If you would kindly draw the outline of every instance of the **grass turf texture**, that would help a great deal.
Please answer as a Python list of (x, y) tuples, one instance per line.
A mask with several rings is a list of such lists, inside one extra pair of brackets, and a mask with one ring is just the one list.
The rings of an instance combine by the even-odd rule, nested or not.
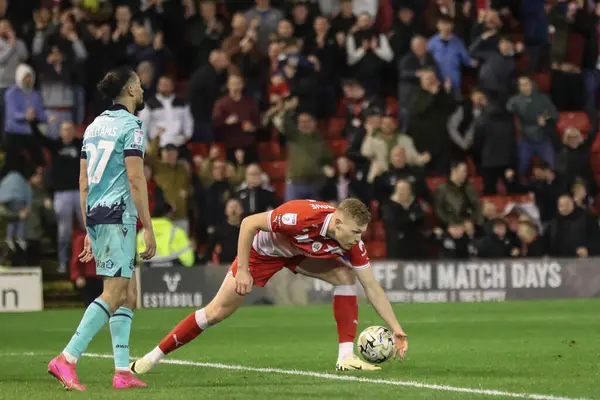
[[(406, 361), (384, 363), (382, 372), (335, 373), (333, 369), (337, 353), (337, 336), (330, 306), (286, 307), (249, 307), (242, 309), (230, 319), (204, 333), (194, 342), (171, 354), (168, 358), (200, 362), (309, 371), (390, 380), (411, 381), (457, 387), (594, 399), (600, 399), (600, 322), (599, 318), (600, 300), (531, 302), (430, 304), (395, 305), (395, 309), (409, 336), (410, 349)], [(203, 398), (220, 399), (421, 399), (501, 399), (506, 397), (360, 382), (331, 380), (317, 377), (235, 370), (183, 365), (160, 365), (143, 377), (150, 384), (148, 389), (117, 391), (111, 388), (113, 369), (112, 359), (84, 357), (79, 363), (79, 377), (88, 388), (88, 393), (65, 393), (56, 380), (46, 373), (47, 362), (65, 346), (80, 319), (83, 310), (54, 310), (41, 313), (19, 314), (0, 314), (0, 399), (42, 399), (47, 400), (69, 398), (118, 399), (181, 399)], [(132, 356), (141, 356), (154, 347), (171, 328), (192, 310), (186, 309), (137, 310), (133, 323), (131, 347)], [(110, 334), (106, 326), (91, 343), (88, 353), (111, 354)], [(382, 323), (369, 305), (361, 304), (360, 329)]]

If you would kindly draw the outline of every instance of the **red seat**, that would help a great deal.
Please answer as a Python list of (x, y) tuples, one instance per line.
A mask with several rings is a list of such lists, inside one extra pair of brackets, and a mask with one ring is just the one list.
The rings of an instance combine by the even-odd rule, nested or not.
[(273, 187), (278, 198), (282, 200), (285, 198), (285, 181), (283, 180), (276, 180), (270, 182), (270, 185), (273, 186)]
[(274, 161), (283, 159), (282, 152), (279, 143), (270, 141), (266, 142), (258, 143), (257, 147), (258, 153), (259, 158), (264, 161)]
[(386, 96), (386, 114), (388, 115), (397, 116), (398, 112), (398, 102), (396, 98), (392, 96), (388, 96), (387, 98)]
[(208, 148), (206, 144), (204, 143), (199, 143), (191, 142), (187, 144), (187, 147), (194, 157), (198, 155), (204, 157), (208, 156)]
[(385, 242), (376, 241), (373, 241), (366, 243), (366, 245), (369, 255), (371, 259), (381, 259), (386, 257), (386, 247)]
[(447, 178), (443, 177), (430, 177), (425, 179), (429, 188), (432, 192), (435, 192), (438, 186), (443, 183), (447, 181)]
[(550, 92), (551, 84), (551, 75), (548, 71), (543, 73), (536, 73), (532, 74), (532, 79), (537, 83), (539, 90), (540, 91), (544, 93), (549, 93)]
[(82, 124), (79, 124), (75, 126), (76, 132), (76, 137), (81, 138), (82, 138), (85, 132), (86, 126)]
[(345, 139), (337, 139), (335, 140), (330, 140), (329, 143), (330, 148), (334, 156), (337, 157), (344, 155), (345, 155), (348, 145), (348, 141)]
[(560, 118), (557, 124), (557, 131), (561, 139), (567, 127), (574, 127), (581, 131), (584, 136), (588, 135), (590, 128), (590, 120), (585, 112), (560, 112)]
[(376, 200), (372, 200), (370, 203), (369, 207), (371, 212), (372, 221), (379, 220), (379, 202)]
[(260, 164), (261, 167), (265, 173), (269, 176), (271, 180), (281, 180), (285, 179), (286, 172), (287, 168), (287, 161), (272, 161), (270, 162), (264, 162)]
[(591, 152), (594, 153), (600, 153), (600, 133), (596, 138), (592, 146)]
[(332, 138), (336, 138), (341, 137), (342, 131), (343, 131), (345, 127), (346, 121), (344, 118), (331, 118), (329, 121), (326, 137)]
[(377, 221), (371, 222), (373, 234), (373, 239), (376, 241), (386, 241), (386, 236), (383, 221)]
[(483, 192), (483, 181), (482, 177), (478, 176), (473, 176), (469, 178), (470, 183), (472, 184), (475, 190), (479, 193)]

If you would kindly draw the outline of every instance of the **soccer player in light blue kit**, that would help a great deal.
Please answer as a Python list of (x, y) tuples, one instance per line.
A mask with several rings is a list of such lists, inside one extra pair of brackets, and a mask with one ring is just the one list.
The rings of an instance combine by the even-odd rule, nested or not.
[(54, 376), (69, 390), (86, 391), (76, 375), (76, 364), (92, 339), (105, 324), (109, 321), (116, 369), (112, 386), (117, 389), (148, 386), (129, 372), (129, 340), (134, 308), (137, 296), (134, 276), (134, 261), (136, 254), (136, 224), (138, 212), (143, 225), (146, 249), (140, 256), (147, 261), (155, 255), (156, 244), (151, 222), (148, 204), (147, 185), (143, 170), (145, 135), (141, 120), (132, 114), (144, 107), (143, 92), (138, 75), (125, 67), (109, 72), (98, 85), (98, 90), (113, 101), (113, 106), (98, 116), (85, 132), (81, 154), (80, 171), (80, 203), (87, 231), (84, 248), (79, 258), (85, 263), (95, 257), (98, 275), (104, 276), (104, 292), (86, 310), (76, 331), (62, 353), (49, 363), (48, 372)]

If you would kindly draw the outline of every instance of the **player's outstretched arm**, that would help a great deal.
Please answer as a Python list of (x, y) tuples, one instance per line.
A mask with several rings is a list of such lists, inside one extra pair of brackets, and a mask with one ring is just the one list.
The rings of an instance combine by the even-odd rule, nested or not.
[(156, 250), (156, 246), (149, 208), (147, 188), (147, 184), (143, 169), (143, 158), (135, 156), (125, 157), (126, 171), (134, 204), (139, 214), (144, 230), (144, 237), (146, 244), (146, 250), (140, 255), (144, 260), (148, 260), (154, 256)]
[(384, 291), (376, 280), (371, 267), (358, 270), (356, 270), (357, 277), (364, 289), (367, 298), (380, 316), (392, 330), (394, 334), (396, 350), (394, 356), (403, 359), (408, 348), (407, 336), (400, 325), (397, 319), (390, 303)]
[(249, 271), (249, 261), (252, 244), (255, 235), (258, 230), (265, 231), (270, 231), (269, 222), (268, 220), (269, 216), (268, 212), (261, 213), (249, 216), (243, 219), (240, 228), (240, 232), (238, 240), (238, 250), (237, 254), (238, 260), (238, 270), (236, 276), (236, 290), (239, 295), (246, 295), (252, 291), (253, 281)]

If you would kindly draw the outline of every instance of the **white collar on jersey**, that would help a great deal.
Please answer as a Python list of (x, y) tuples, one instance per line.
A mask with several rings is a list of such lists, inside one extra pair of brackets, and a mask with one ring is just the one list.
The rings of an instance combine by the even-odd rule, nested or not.
[(327, 231), (332, 217), (333, 213), (331, 213), (327, 215), (325, 219), (321, 229), (320, 234), (323, 237), (327, 237)]

